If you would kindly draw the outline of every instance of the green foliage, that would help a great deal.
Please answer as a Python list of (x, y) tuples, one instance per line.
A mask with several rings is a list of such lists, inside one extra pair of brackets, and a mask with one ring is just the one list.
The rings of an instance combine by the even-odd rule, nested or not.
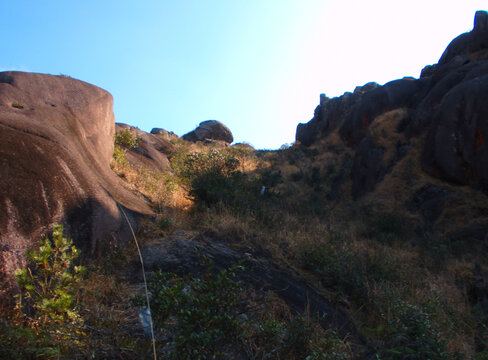
[(243, 290), (243, 285), (236, 277), (236, 271), (243, 269), (239, 266), (235, 265), (230, 268), (217, 272), (211, 265), (202, 278), (181, 278), (175, 274), (158, 271), (152, 277), (149, 288), (152, 294), (151, 307), (154, 320), (157, 327), (171, 326), (175, 334), (170, 357), (180, 359), (198, 359), (221, 358), (226, 350), (232, 349), (232, 344), (238, 339), (242, 332), (241, 326), (238, 320), (240, 300), (240, 295)]
[(190, 195), (196, 203), (207, 206), (211, 206), (220, 203), (232, 206), (240, 203), (248, 195), (247, 191), (254, 192), (254, 196), (259, 195), (259, 186), (253, 183), (249, 182), (247, 176), (237, 170), (240, 161), (234, 156), (229, 153), (212, 149), (207, 152), (186, 154), (173, 156), (171, 160), (172, 171), (176, 174), (181, 183), (188, 189)]
[(130, 129), (122, 129), (115, 134), (115, 144), (121, 146), (121, 147), (129, 150), (133, 149), (137, 147), (141, 140), (142, 139), (138, 136), (133, 135)]
[[(152, 317), (157, 329), (166, 329), (160, 334), (165, 334), (163, 341), (166, 347), (163, 351), (171, 359), (221, 359), (236, 358), (236, 354), (245, 352), (252, 358), (283, 359), (350, 359), (350, 353), (347, 343), (342, 342), (334, 332), (325, 332), (317, 322), (304, 315), (288, 316), (283, 319), (279, 319), (270, 314), (272, 306), (268, 304), (262, 305), (263, 317), (255, 305), (266, 303), (262, 298), (254, 299), (252, 308), (244, 285), (237, 277), (238, 272), (246, 270), (241, 265), (234, 265), (229, 268), (217, 271), (209, 260), (205, 259), (202, 265), (209, 266), (201, 277), (183, 277), (173, 273), (158, 271), (153, 274), (150, 283)], [(144, 302), (142, 298), (136, 298), (135, 303), (143, 306)]]
[(446, 349), (446, 344), (442, 339), (439, 330), (431, 320), (432, 314), (422, 307), (413, 305), (400, 299), (396, 299), (390, 308), (388, 316), (384, 315), (387, 325), (386, 330), (384, 335), (387, 340), (387, 345), (380, 359), (389, 360), (404, 359), (408, 358), (417, 359), (450, 359), (456, 354), (449, 354)]
[(374, 283), (386, 281), (393, 281), (397, 280), (397, 271), (395, 265), (389, 261), (386, 254), (376, 254), (374, 255), (364, 254), (353, 248), (338, 234), (330, 233), (327, 239), (322, 243), (317, 245), (311, 244), (304, 244), (300, 251), (300, 258), (304, 267), (319, 276), (324, 286), (335, 291), (340, 295), (344, 296), (360, 305), (366, 305), (370, 300), (368, 297), (368, 288)]
[(17, 296), (17, 304), (16, 311), (10, 315), (9, 321), (0, 324), (0, 358), (45, 359), (58, 359), (61, 354), (75, 351), (79, 344), (78, 339), (83, 335), (82, 322), (75, 301), (75, 296), (78, 284), (84, 272), (84, 266), (74, 266), (73, 262), (80, 254), (79, 250), (73, 245), (72, 240), (63, 237), (63, 226), (54, 224), (52, 239), (46, 238), (42, 240), (38, 250), (32, 249), (26, 253), (28, 264), (27, 268), (15, 270), (15, 274), (20, 291)]
[(16, 103), (12, 103), (11, 106), (18, 109), (23, 109), (24, 107), (24, 105), (18, 102), (14, 102)]
[(230, 177), (237, 172), (239, 161), (236, 157), (218, 150), (211, 150), (207, 152), (185, 154), (183, 157), (172, 158), (172, 162), (171, 164), (173, 172), (180, 178), (185, 185), (191, 185), (195, 179), (206, 174), (213, 174), (220, 175), (224, 177)]
[(166, 231), (170, 230), (174, 225), (175, 222), (174, 219), (173, 219), (169, 217), (163, 217), (158, 220), (158, 224), (161, 230)]
[(383, 212), (381, 213), (374, 213), (365, 218), (363, 227), (360, 231), (360, 235), (370, 238), (374, 238), (384, 243), (391, 244), (397, 239), (402, 239), (408, 231), (405, 221), (405, 218), (399, 214), (392, 212)]
[(126, 165), (127, 163), (126, 156), (125, 158), (126, 150), (119, 146), (120, 145), (115, 145), (114, 148), (113, 158), (115, 162), (121, 165)]
[(54, 224), (52, 240), (48, 238), (43, 239), (38, 250), (30, 250), (27, 254), (27, 258), (30, 264), (26, 269), (18, 269), (15, 273), (21, 292), (18, 298), (20, 307), (26, 315), (30, 313), (29, 309), (33, 309), (33, 314), (29, 317), (31, 322), (42, 326), (54, 323), (75, 322), (79, 317), (74, 304), (74, 298), (75, 284), (79, 282), (84, 271), (83, 266), (74, 266), (73, 262), (79, 255), (79, 251), (73, 244), (71, 239), (64, 238), (62, 225)]

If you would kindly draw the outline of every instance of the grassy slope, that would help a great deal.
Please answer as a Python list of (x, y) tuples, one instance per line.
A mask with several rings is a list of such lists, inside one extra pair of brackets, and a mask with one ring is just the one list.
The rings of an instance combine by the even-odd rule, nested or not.
[[(234, 353), (224, 344), (203, 343), (209, 353), (222, 351), (222, 358), (236, 357), (290, 359), (378, 358), (383, 359), (428, 358), (472, 358), (477, 352), (480, 360), (487, 344), (486, 315), (476, 294), (479, 279), (486, 279), (487, 272), (480, 244), (475, 244), (466, 237), (449, 242), (443, 235), (481, 220), (488, 209), (488, 197), (476, 188), (452, 186), (427, 175), (420, 169), (418, 145), (423, 139), (408, 140), (412, 150), (392, 167), (374, 191), (358, 200), (352, 200), (350, 175), (353, 152), (342, 143), (337, 134), (333, 134), (310, 149), (296, 145), (288, 149), (271, 152), (260, 152), (244, 147), (223, 148), (217, 145), (194, 145), (181, 140), (172, 140), (177, 149), (171, 156), (172, 168), (163, 173), (128, 164), (121, 149), (111, 165), (126, 187), (146, 198), (158, 213), (156, 219), (146, 219), (137, 236), (142, 244), (157, 241), (180, 230), (203, 234), (224, 241), (233, 248), (250, 247), (296, 272), (329, 298), (346, 309), (359, 331), (355, 338), (345, 339), (319, 327), (313, 313), (295, 314), (274, 293), (264, 293), (245, 287), (240, 304), (245, 303), (246, 324), (235, 338), (216, 337), (216, 341), (231, 343)], [(135, 249), (130, 246), (115, 252), (100, 264), (91, 267), (79, 293), (86, 336), (77, 340), (78, 352), (84, 354), (93, 353), (98, 358), (140, 358), (141, 354), (151, 355), (148, 341), (137, 328), (137, 308), (129, 300), (134, 291), (122, 270), (136, 257)], [(195, 187), (184, 161), (188, 153), (213, 152), (239, 160), (238, 172), (245, 175), (223, 183), (229, 186), (227, 195), (216, 200), (188, 197), (188, 191)], [(433, 184), (445, 187), (451, 194), (437, 222), (426, 224), (419, 213), (407, 210), (405, 204), (413, 192), (426, 184)], [(398, 141), (408, 142), (393, 130), (394, 123), (403, 116), (401, 111), (377, 120), (369, 132), (376, 144), (386, 149), (385, 165), (393, 158), (393, 149)], [(159, 322), (159, 352), (168, 357), (177, 345), (169, 339), (181, 333), (185, 319), (174, 315)], [(192, 288), (192, 278), (179, 278), (172, 283)], [(210, 277), (208, 283), (212, 290), (219, 278)], [(170, 299), (184, 299), (184, 294), (175, 292)], [(265, 195), (258, 195), (262, 185), (267, 185)], [(236, 311), (231, 306), (224, 315), (231, 315)], [(180, 352), (175, 358), (193, 358)], [(198, 186), (215, 186), (204, 181)]]

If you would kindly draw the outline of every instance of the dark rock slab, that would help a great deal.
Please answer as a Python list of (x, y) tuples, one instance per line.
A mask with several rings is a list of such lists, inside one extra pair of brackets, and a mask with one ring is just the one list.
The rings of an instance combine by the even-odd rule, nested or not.
[(268, 256), (262, 258), (251, 249), (240, 249), (232, 248), (224, 243), (203, 235), (198, 235), (192, 238), (175, 235), (162, 239), (157, 243), (146, 246), (142, 252), (146, 270), (150, 272), (159, 269), (164, 271), (175, 272), (182, 274), (192, 274), (197, 276), (204, 273), (206, 269), (201, 263), (201, 255), (205, 256), (213, 260), (213, 264), (217, 270), (227, 268), (241, 261), (245, 267), (245, 271), (239, 274), (241, 280), (259, 289), (273, 291), (285, 301), (295, 312), (302, 312), (309, 309), (312, 314), (326, 315), (323, 319), (323, 326), (338, 329), (339, 333), (345, 336), (350, 335), (357, 336), (355, 326), (345, 312), (338, 306), (332, 303), (322, 294), (316, 290), (303, 279), (296, 276), (296, 271), (274, 263)]

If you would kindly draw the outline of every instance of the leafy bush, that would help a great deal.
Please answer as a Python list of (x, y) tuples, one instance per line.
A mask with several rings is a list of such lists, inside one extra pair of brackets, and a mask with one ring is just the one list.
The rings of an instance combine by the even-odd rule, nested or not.
[[(45, 238), (41, 243), (39, 250), (32, 250), (27, 253), (27, 258), (30, 264), (26, 269), (18, 269), (15, 273), (21, 292), (18, 298), (20, 308), (28, 317), (30, 322), (41, 326), (56, 323), (76, 322), (79, 317), (74, 302), (75, 283), (79, 282), (84, 271), (84, 266), (73, 266), (73, 262), (79, 255), (79, 251), (73, 244), (71, 239), (64, 238), (62, 225), (54, 224), (53, 229), (53, 239)], [(30, 309), (34, 310), (31, 316), (27, 315), (31, 313)]]
[[(151, 294), (151, 308), (157, 331), (161, 329), (165, 349), (159, 353), (164, 353), (171, 359), (219, 359), (238, 358), (237, 354), (247, 353), (250, 358), (285, 359), (350, 359), (350, 351), (348, 344), (339, 339), (335, 333), (323, 330), (318, 322), (305, 315), (300, 314), (293, 316), (288, 313), (284, 318), (277, 318), (272, 314), (274, 305), (261, 298), (248, 298), (249, 294), (244, 285), (237, 277), (238, 272), (246, 270), (241, 265), (234, 265), (226, 269), (218, 271), (205, 258), (202, 266), (208, 264), (206, 272), (200, 277), (183, 277), (173, 273), (158, 271), (153, 274), (149, 287)], [(143, 306), (144, 302), (142, 298), (136, 298), (134, 302)]]
[(365, 220), (363, 228), (360, 230), (360, 234), (369, 238), (374, 238), (384, 243), (391, 244), (397, 239), (402, 238), (408, 231), (404, 218), (399, 214), (391, 212), (383, 212), (381, 213), (374, 213), (367, 217)]
[(15, 272), (20, 291), (17, 300), (16, 313), (11, 314), (10, 322), (4, 321), (0, 326), (0, 358), (29, 358), (58, 359), (61, 354), (74, 351), (79, 344), (78, 339), (83, 335), (82, 322), (77, 310), (75, 299), (78, 284), (84, 272), (84, 267), (73, 265), (73, 261), (80, 255), (79, 250), (73, 245), (71, 240), (63, 237), (63, 226), (54, 224), (52, 239), (46, 238), (42, 240), (39, 249), (30, 250), (27, 254), (28, 266)]
[(127, 161), (125, 156), (126, 152), (127, 151), (118, 145), (115, 145), (114, 147), (113, 160), (114, 161), (118, 164), (122, 166), (123, 166), (127, 165)]
[(115, 134), (115, 139), (114, 137), (115, 144), (129, 150), (133, 149), (137, 147), (141, 140), (142, 139), (138, 136), (133, 135), (131, 131), (128, 129), (122, 129)]
[(386, 339), (388, 339), (386, 349), (380, 359), (390, 360), (399, 359), (450, 359), (452, 354), (448, 354), (446, 347), (446, 343), (442, 340), (438, 329), (431, 320), (431, 314), (421, 307), (409, 303), (400, 299), (396, 299), (390, 309), (390, 313), (387, 319)]
[(158, 271), (152, 277), (149, 287), (152, 294), (151, 307), (156, 326), (160, 328), (167, 326), (171, 327), (175, 334), (170, 353), (170, 358), (187, 359), (198, 359), (219, 358), (225, 351), (232, 350), (232, 344), (237, 341), (242, 332), (242, 327), (238, 320), (240, 312), (240, 297), (243, 290), (243, 285), (236, 277), (236, 271), (241, 270), (241, 266), (235, 265), (230, 268), (216, 272), (211, 265), (202, 278), (185, 279), (175, 274)]

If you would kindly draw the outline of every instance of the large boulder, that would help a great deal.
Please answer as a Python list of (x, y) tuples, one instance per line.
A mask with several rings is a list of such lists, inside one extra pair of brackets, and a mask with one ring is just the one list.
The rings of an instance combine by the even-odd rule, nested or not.
[(488, 92), (488, 75), (461, 82), (444, 96), (439, 109), (435, 114), (425, 143), (422, 160), (423, 168), (431, 173), (438, 175), (448, 180), (462, 184), (468, 184), (474, 182), (480, 182), (483, 187), (488, 190), (488, 147), (487, 143), (488, 135), (488, 104), (485, 99)]
[(158, 128), (153, 128), (150, 133), (156, 135), (157, 135), (165, 140), (173, 140), (178, 139), (178, 137), (174, 132), (165, 130), (166, 129)]
[(197, 142), (197, 141), (214, 140), (221, 141), (231, 144), (233, 141), (233, 136), (229, 128), (220, 122), (216, 120), (208, 120), (200, 123), (198, 127), (194, 130), (182, 136), (182, 138), (188, 141)]
[(11, 274), (23, 261), (23, 255), (28, 248), (35, 246), (40, 238), (50, 231), (50, 224), (56, 222), (64, 224), (67, 235), (73, 238), (86, 256), (103, 250), (108, 241), (122, 241), (129, 235), (129, 228), (120, 209), (124, 207), (130, 221), (134, 222), (138, 214), (152, 214), (151, 210), (144, 201), (124, 189), (110, 167), (113, 150), (114, 129), (113, 100), (109, 93), (95, 86), (69, 77), (17, 72), (1, 72), (0, 77), (0, 275)]

